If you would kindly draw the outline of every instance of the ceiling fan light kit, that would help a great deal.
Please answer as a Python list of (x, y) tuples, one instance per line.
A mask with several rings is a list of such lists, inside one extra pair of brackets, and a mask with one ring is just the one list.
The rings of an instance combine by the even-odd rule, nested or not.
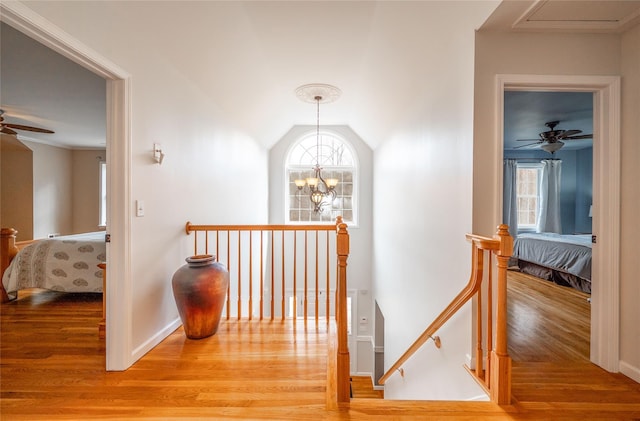
[(545, 151), (553, 154), (555, 152), (563, 147), (564, 143), (560, 141), (555, 141), (557, 142), (550, 143), (546, 143), (542, 145), (541, 144), (541, 149), (545, 150)]

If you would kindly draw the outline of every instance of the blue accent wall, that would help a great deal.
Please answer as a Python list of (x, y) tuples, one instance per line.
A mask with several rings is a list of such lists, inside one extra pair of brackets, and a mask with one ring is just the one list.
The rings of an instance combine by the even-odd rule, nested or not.
[(593, 148), (589, 148), (576, 151), (577, 157), (576, 177), (577, 179), (576, 202), (575, 217), (575, 229), (577, 233), (592, 233), (592, 219), (589, 215), (589, 209), (593, 202)]
[[(588, 215), (589, 207), (592, 203), (593, 179), (593, 147), (579, 150), (561, 150), (555, 153), (555, 158), (562, 160), (561, 205), (562, 230), (564, 234), (591, 233), (591, 219)], [(526, 162), (550, 158), (550, 154), (541, 150), (504, 150), (504, 158), (517, 159)]]

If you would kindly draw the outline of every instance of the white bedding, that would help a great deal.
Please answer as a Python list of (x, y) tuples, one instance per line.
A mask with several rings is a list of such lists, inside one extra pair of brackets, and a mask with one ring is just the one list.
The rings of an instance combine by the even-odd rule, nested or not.
[(96, 266), (102, 262), (106, 261), (106, 248), (104, 231), (59, 237), (37, 241), (23, 248), (13, 260), (3, 275), (2, 283), (10, 298), (15, 298), (18, 290), (28, 288), (39, 288), (67, 292), (102, 292), (102, 270)]

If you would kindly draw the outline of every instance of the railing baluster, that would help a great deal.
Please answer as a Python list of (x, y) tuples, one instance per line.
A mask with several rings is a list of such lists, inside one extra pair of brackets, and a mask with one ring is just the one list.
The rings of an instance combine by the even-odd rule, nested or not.
[(308, 317), (308, 234), (306, 230), (304, 233), (304, 315), (303, 313), (305, 321)]
[(281, 278), (282, 288), (281, 317), (283, 321), (286, 315), (285, 310), (285, 301), (286, 297), (285, 284), (285, 232), (286, 231), (282, 230), (282, 236), (281, 234), (282, 239), (281, 250), (281, 263), (282, 269)]
[(293, 306), (292, 313), (294, 319), (297, 318), (297, 234), (294, 230), (293, 235)]
[[(226, 310), (227, 320), (231, 319), (230, 318), (231, 304), (231, 285), (230, 283), (227, 293), (227, 306)], [(230, 230), (227, 230), (227, 268), (230, 269)]]
[(260, 298), (260, 315), (259, 319), (263, 321), (264, 315), (264, 282), (263, 259), (264, 255), (263, 244), (264, 234), (263, 230), (260, 230), (260, 255), (259, 259), (260, 281), (260, 292), (259, 290)]
[(488, 258), (489, 261), (488, 266), (487, 297), (487, 351), (485, 377), (487, 388), (491, 389), (491, 353), (493, 350), (493, 314), (492, 303), (493, 299), (492, 284), (492, 275), (493, 271), (492, 258), (493, 253), (489, 253)]
[[(326, 312), (325, 317), (327, 322), (331, 321), (330, 320), (330, 272), (329, 259), (327, 258), (326, 267), (326, 292), (325, 296), (326, 306)], [(327, 230), (326, 235), (326, 253), (327, 257), (329, 256), (329, 233)], [(338, 273), (336, 269), (336, 276), (338, 276)], [(318, 263), (316, 266), (317, 267)], [(337, 314), (337, 309), (336, 312)]]
[(315, 313), (315, 321), (317, 326), (319, 319), (319, 290), (318, 267), (318, 238), (319, 234), (318, 230), (315, 230), (315, 263), (314, 267), (315, 271), (315, 309), (314, 307)]
[[(480, 287), (477, 293), (477, 311), (476, 330), (477, 328), (476, 337), (476, 376), (479, 378), (483, 378), (483, 356), (482, 339), (483, 341), (482, 328), (483, 321), (482, 312), (482, 288)], [(472, 249), (476, 258), (474, 269), (479, 272), (478, 276), (483, 277), (483, 262), (484, 252), (477, 247), (475, 243), (472, 243)]]
[(242, 284), (241, 256), (242, 256), (241, 243), (241, 232), (239, 229), (237, 238), (238, 242), (238, 250), (237, 254), (238, 262), (238, 270), (237, 277), (238, 281), (237, 294), (237, 317), (239, 321), (242, 317), (242, 302), (241, 298)]
[(253, 235), (252, 231), (248, 231), (249, 239), (249, 264), (248, 268), (249, 272), (249, 290), (248, 313), (248, 319), (252, 321), (253, 311), (253, 267), (252, 269), (253, 263), (253, 247), (252, 242)]
[(270, 230), (271, 238), (271, 302), (270, 311), (271, 315), (270, 317), (272, 321), (274, 320), (275, 308), (275, 258), (274, 253), (275, 255), (274, 239), (275, 235), (274, 234), (274, 230)]

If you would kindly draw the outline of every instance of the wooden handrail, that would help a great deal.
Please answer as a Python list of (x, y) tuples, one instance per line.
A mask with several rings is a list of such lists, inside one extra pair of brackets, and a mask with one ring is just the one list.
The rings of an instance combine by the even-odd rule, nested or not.
[[(418, 338), (386, 372), (379, 380), (379, 384), (383, 384), (397, 371), (403, 373), (402, 366), (424, 343), (433, 338), (434, 334), (458, 311), (470, 300), (480, 291), (484, 272), (484, 251), (497, 255), (498, 277), (498, 302), (496, 316), (496, 345), (495, 349), (489, 346), (491, 357), (491, 378), (486, 380), (486, 384), (490, 386), (490, 396), (493, 401), (499, 404), (506, 404), (510, 402), (510, 358), (507, 353), (506, 330), (506, 270), (508, 260), (512, 253), (513, 241), (508, 232), (508, 226), (503, 224), (498, 227), (496, 235), (492, 238), (471, 234), (466, 234), (466, 239), (472, 243), (472, 266), (470, 278), (466, 286), (436, 318)], [(478, 371), (482, 371), (482, 355), (481, 348), (476, 363), (480, 366)], [(490, 327), (488, 333), (490, 339), (493, 331)]]
[[(481, 284), (482, 274), (482, 267), (478, 269), (478, 265), (474, 264), (470, 278), (466, 286), (424, 331), (405, 352), (379, 380), (379, 384), (384, 384), (387, 379), (397, 370), (425, 343), (434, 335), (436, 331), (442, 327), (457, 311), (473, 297), (478, 290)], [(474, 263), (478, 258), (477, 253), (474, 253), (473, 259)]]
[[(311, 224), (289, 225), (259, 225), (261, 224), (252, 225), (197, 225), (187, 221), (185, 228), (185, 230), (188, 235), (192, 232), (199, 231), (214, 231), (218, 230), (233, 231), (247, 231), (251, 230), (255, 231), (259, 230), (270, 231), (299, 231), (303, 230), (310, 231), (336, 231), (336, 225), (332, 224)], [(341, 221), (343, 219), (339, 217)]]

